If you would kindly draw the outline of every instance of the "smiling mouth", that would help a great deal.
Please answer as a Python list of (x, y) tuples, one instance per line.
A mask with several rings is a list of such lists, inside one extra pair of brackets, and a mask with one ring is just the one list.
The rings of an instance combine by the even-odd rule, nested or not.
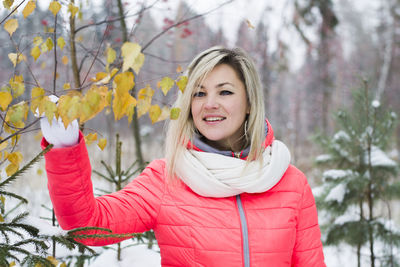
[(209, 117), (202, 119), (207, 122), (213, 122), (222, 121), (226, 119), (226, 117)]

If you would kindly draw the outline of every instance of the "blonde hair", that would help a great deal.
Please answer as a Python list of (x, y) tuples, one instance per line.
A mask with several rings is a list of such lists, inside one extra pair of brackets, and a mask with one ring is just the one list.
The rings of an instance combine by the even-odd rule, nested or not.
[(245, 86), (250, 112), (248, 116), (247, 133), (249, 137), (250, 145), (250, 150), (246, 161), (259, 160), (263, 158), (261, 156), (264, 149), (263, 144), (265, 136), (265, 123), (263, 93), (261, 84), (258, 73), (252, 60), (243, 50), (239, 48), (229, 49), (218, 46), (207, 49), (196, 56), (190, 64), (187, 71), (188, 77), (188, 81), (184, 93), (179, 94), (174, 106), (180, 108), (180, 114), (178, 120), (170, 120), (167, 132), (165, 148), (165, 153), (167, 161), (168, 175), (170, 178), (174, 177), (176, 163), (184, 151), (187, 147), (189, 143), (193, 144), (193, 137), (196, 129), (191, 114), (191, 103), (193, 94), (198, 90), (198, 85), (217, 65), (226, 64), (233, 68)]

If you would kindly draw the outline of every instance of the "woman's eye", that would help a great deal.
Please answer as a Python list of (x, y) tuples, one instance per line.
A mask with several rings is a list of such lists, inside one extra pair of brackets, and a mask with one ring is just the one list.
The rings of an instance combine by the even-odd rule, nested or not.
[(203, 92), (197, 92), (195, 93), (194, 93), (193, 97), (200, 97), (205, 96), (205, 93)]
[(228, 90), (223, 90), (219, 93), (222, 95), (229, 95), (234, 94), (230, 91)]

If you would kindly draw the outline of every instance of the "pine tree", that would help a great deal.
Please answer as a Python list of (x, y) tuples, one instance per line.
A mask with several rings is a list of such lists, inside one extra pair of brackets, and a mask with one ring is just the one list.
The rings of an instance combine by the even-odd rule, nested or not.
[[(48, 234), (44, 233), (36, 226), (32, 223), (28, 217), (29, 213), (25, 211), (18, 214), (10, 218), (22, 204), (27, 204), (28, 200), (24, 197), (7, 190), (7, 186), (13, 182), (28, 170), (32, 166), (39, 161), (46, 152), (51, 149), (52, 145), (49, 145), (46, 149), (41, 152), (24, 166), (13, 174), (0, 182), (0, 266), (13, 266), (18, 263), (21, 266), (35, 267), (39, 266), (46, 267), (51, 267), (58, 266), (58, 261), (55, 255), (49, 256), (50, 244), (58, 244), (71, 250), (78, 248), (85, 252), (91, 252), (85, 256), (89, 258), (95, 255), (95, 251), (79, 243), (77, 240), (84, 238), (89, 238), (91, 236), (79, 235), (80, 232), (86, 232), (88, 228), (75, 229), (67, 232), (62, 232), (55, 234)], [(19, 203), (12, 207), (8, 207), (11, 199), (17, 200)], [(114, 237), (111, 233), (105, 237)], [(101, 229), (106, 232), (111, 232), (106, 229)], [(68, 266), (64, 263), (59, 266)], [(65, 259), (71, 262), (72, 259)]]
[[(140, 162), (136, 160), (126, 170), (122, 170), (121, 167), (122, 142), (119, 139), (119, 134), (116, 135), (115, 170), (103, 161), (100, 162), (105, 168), (108, 174), (103, 174), (95, 170), (92, 171), (113, 185), (116, 191), (121, 190), (126, 183), (136, 174), (137, 174), (141, 171)], [(142, 234), (133, 234), (134, 237), (136, 237), (138, 242), (147, 243), (150, 250), (154, 244), (155, 238), (153, 231), (148, 231)], [(121, 262), (121, 252), (123, 248), (120, 242), (117, 245), (117, 259)], [(103, 193), (110, 194), (111, 192), (104, 190), (99, 190)]]
[(383, 266), (399, 266), (399, 257), (393, 252), (400, 244), (400, 232), (391, 217), (391, 200), (400, 198), (400, 183), (397, 176), (398, 164), (383, 151), (396, 147), (393, 141), (393, 134), (397, 117), (395, 113), (390, 111), (376, 100), (372, 98), (366, 81), (362, 88), (353, 92), (353, 107), (349, 110), (340, 110), (336, 115), (337, 124), (339, 129), (333, 137), (320, 136), (316, 139), (327, 153), (316, 158), (317, 163), (328, 168), (323, 173), (323, 180), (322, 193), (316, 198), (320, 210), (326, 211), (326, 222), (323, 226), (324, 240), (325, 245), (337, 245), (342, 242), (349, 244), (357, 249), (358, 266), (361, 266), (361, 249), (368, 249), (370, 266), (375, 267), (378, 261)]

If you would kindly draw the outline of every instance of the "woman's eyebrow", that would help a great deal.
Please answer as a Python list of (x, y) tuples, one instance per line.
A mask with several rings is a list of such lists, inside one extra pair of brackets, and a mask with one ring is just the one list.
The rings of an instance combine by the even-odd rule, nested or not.
[[(216, 88), (218, 88), (222, 87), (226, 85), (230, 85), (230, 86), (234, 87), (234, 84), (233, 84), (229, 82), (223, 82), (218, 84), (217, 83)], [(204, 86), (200, 84), (201, 85), (196, 86), (201, 89), (202, 89), (206, 88)]]
[(229, 85), (233, 87), (235, 86), (231, 83), (229, 82), (222, 82), (224, 83), (220, 83), (215, 87), (222, 87), (226, 85)]

